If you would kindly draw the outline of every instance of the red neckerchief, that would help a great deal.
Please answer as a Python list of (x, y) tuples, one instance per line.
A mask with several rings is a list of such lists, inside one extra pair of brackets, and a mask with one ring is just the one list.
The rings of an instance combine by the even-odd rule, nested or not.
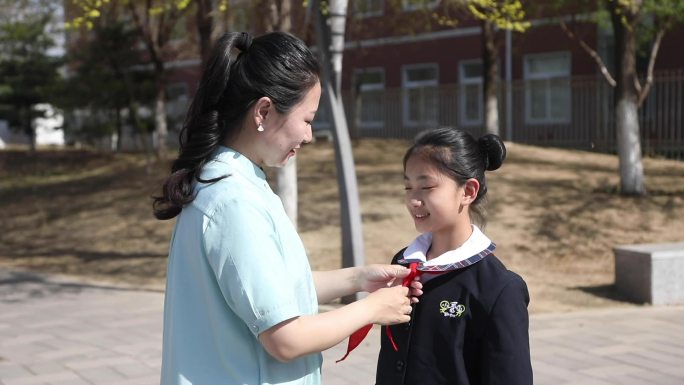
[[(493, 242), (488, 247), (477, 254), (459, 262), (440, 266), (423, 266), (419, 271), (418, 267), (423, 262), (410, 262), (409, 266), (410, 272), (402, 281), (402, 286), (408, 287), (415, 277), (424, 274), (439, 274), (455, 270), (469, 266), (479, 261), (493, 252), (496, 246)], [(346, 354), (340, 359), (335, 362), (338, 363), (346, 359), (350, 352), (356, 348), (366, 337), (373, 325), (368, 324), (354, 332), (349, 338), (347, 350)], [(386, 333), (395, 351), (399, 351), (391, 333), (389, 326), (386, 326)], [(403, 260), (398, 261), (402, 262)]]
[[(356, 348), (366, 337), (373, 325), (374, 324), (368, 324), (354, 332), (349, 338), (347, 350), (346, 354), (340, 359), (335, 362), (338, 363), (346, 359), (350, 352)], [(410, 273), (402, 280), (402, 286), (407, 287), (409, 286), (416, 276), (419, 276), (424, 272), (417, 270), (418, 262), (413, 262), (409, 264)], [(398, 351), (398, 348), (391, 334), (389, 326), (386, 327), (386, 332), (395, 350)]]

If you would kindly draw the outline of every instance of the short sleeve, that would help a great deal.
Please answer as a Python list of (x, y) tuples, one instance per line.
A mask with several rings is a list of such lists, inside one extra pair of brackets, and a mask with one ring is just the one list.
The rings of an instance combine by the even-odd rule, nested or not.
[(489, 324), (486, 330), (481, 363), (482, 384), (495, 385), (532, 385), (533, 379), (530, 356), (529, 337), (529, 319), (527, 307), (529, 300), (528, 288), (520, 276), (515, 275), (502, 290), (491, 311)]
[(254, 202), (244, 199), (230, 199), (220, 206), (206, 222), (204, 237), (205, 253), (224, 298), (230, 309), (242, 319), (255, 336), (282, 321), (301, 315), (297, 299), (298, 294), (295, 286), (288, 278), (285, 272), (287, 260), (283, 254), (278, 232), (265, 207), (260, 207)]

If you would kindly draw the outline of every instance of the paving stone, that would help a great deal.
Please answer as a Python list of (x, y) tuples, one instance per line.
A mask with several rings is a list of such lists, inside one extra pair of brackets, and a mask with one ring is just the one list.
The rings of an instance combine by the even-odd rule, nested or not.
[(78, 371), (79, 376), (90, 382), (94, 384), (99, 384), (109, 382), (119, 382), (127, 378), (122, 374), (110, 367), (104, 366), (94, 368), (80, 369)]
[[(59, 283), (36, 280), (27, 285), (0, 288), (0, 385), (44, 384), (51, 385), (158, 385), (161, 361), (163, 293), (98, 288), (94, 285), (64, 286)], [(642, 384), (665, 385), (684, 384), (684, 346), (684, 307), (646, 307), (583, 311), (571, 313), (532, 315), (530, 321), (531, 354), (536, 385), (571, 385)], [(335, 363), (346, 351), (346, 340), (323, 353), (323, 380), (326, 385), (373, 384), (381, 329), (376, 326), (362, 344), (343, 363)], [(10, 293), (15, 300), (7, 301)]]
[(15, 379), (4, 379), (5, 385), (37, 385), (48, 384), (59, 381), (68, 383), (72, 383), (77, 381), (82, 380), (77, 374), (69, 371), (63, 371), (61, 372), (28, 376), (13, 378)]
[(642, 373), (647, 371), (647, 369), (642, 367), (635, 366), (623, 364), (616, 364), (612, 365), (595, 367), (589, 369), (585, 369), (581, 370), (581, 373), (594, 377), (598, 377), (604, 379), (619, 376), (626, 374)]

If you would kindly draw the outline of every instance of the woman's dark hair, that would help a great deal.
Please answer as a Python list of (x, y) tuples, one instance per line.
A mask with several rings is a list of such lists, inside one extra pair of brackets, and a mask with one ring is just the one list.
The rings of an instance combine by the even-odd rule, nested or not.
[(417, 135), (412, 146), (407, 151), (403, 160), (404, 170), (408, 160), (413, 156), (419, 156), (429, 161), (444, 173), (452, 178), (459, 186), (463, 186), (469, 178), (474, 178), (479, 182), (480, 186), (476, 199), (470, 206), (473, 216), (473, 221), (480, 226), (484, 226), (486, 222), (484, 207), (485, 196), (487, 192), (487, 187), (485, 177), (485, 170), (490, 171), (498, 169), (506, 158), (506, 149), (504, 143), (497, 135), (487, 134), (477, 140), (468, 132), (453, 128), (440, 128), (424, 131)]
[(269, 97), (279, 113), (287, 113), (303, 99), (306, 94), (319, 80), (320, 69), (316, 58), (301, 40), (287, 33), (275, 32), (252, 38), (249, 33), (226, 33), (218, 39), (206, 63), (198, 89), (190, 106), (179, 138), (180, 144), (179, 156), (172, 164), (171, 175), (166, 179), (161, 196), (154, 197), (153, 209), (156, 219), (170, 219), (178, 215), (183, 207), (194, 199), (193, 185), (195, 181), (211, 183), (224, 177), (204, 181), (200, 177), (201, 170), (219, 145), (223, 144), (230, 136), (236, 134), (249, 108), (261, 97)]

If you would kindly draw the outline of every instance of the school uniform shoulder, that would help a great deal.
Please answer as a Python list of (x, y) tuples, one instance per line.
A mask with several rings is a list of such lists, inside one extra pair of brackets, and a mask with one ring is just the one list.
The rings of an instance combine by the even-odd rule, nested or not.
[(398, 264), (398, 260), (402, 258), (403, 256), (403, 254), (406, 249), (406, 247), (404, 247), (396, 253), (392, 259), (391, 263), (394, 264)]
[(515, 296), (521, 298), (525, 303), (529, 303), (529, 296), (526, 283), (521, 276), (512, 271), (508, 270), (502, 262), (494, 255), (488, 255), (484, 259), (472, 266), (472, 273), (477, 284), (478, 296), (482, 304), (490, 311), (505, 291), (510, 298), (510, 292), (519, 294)]

